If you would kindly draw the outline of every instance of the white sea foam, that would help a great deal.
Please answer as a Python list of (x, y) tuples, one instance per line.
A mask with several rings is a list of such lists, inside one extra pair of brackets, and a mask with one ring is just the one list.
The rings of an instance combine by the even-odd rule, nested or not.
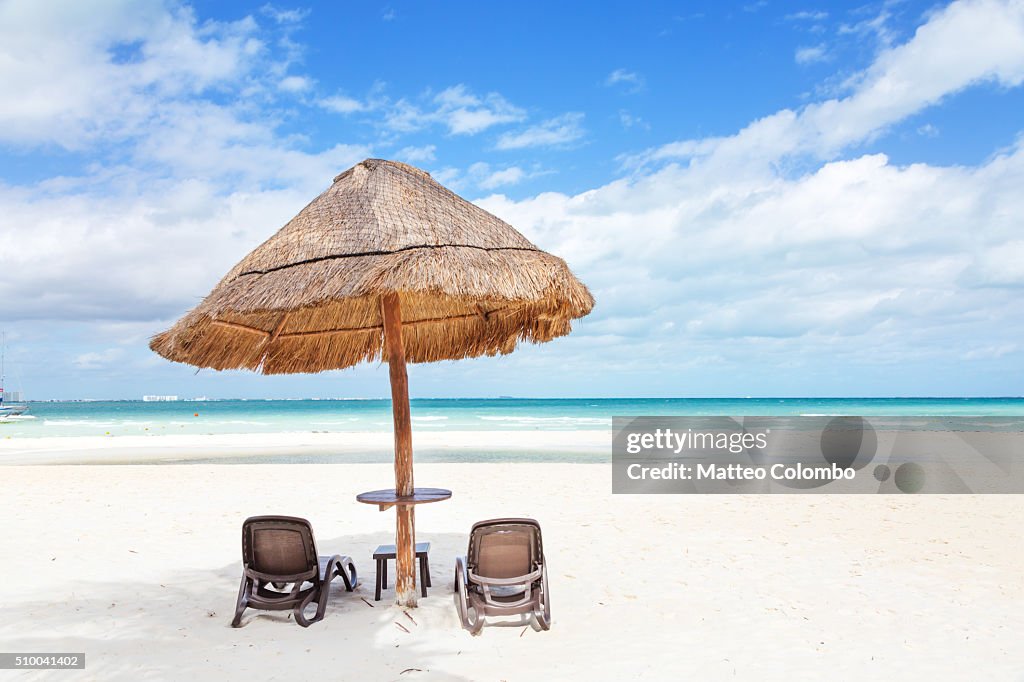
[(519, 416), (503, 415), (505, 416), (480, 416), (479, 419), (487, 421), (492, 421), (529, 424), (538, 423), (583, 424), (588, 424), (611, 425), (611, 418), (591, 417), (570, 417), (566, 416), (556, 417), (541, 417)]
[(108, 428), (122, 425), (122, 422), (110, 422), (91, 420), (73, 420), (51, 419), (44, 419), (43, 426), (82, 426), (102, 428)]

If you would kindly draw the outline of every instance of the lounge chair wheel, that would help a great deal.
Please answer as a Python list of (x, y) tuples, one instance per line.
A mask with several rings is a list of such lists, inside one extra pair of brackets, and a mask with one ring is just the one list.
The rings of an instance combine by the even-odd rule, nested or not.
[(456, 560), (454, 588), (454, 597), (457, 611), (463, 628), (470, 629), (468, 595), (466, 583), (466, 570), (463, 558), (459, 556)]
[(471, 605), (466, 582), (467, 571), (462, 557), (458, 557), (456, 561), (454, 593), (457, 611), (463, 628), (468, 630), (472, 635), (477, 635), (481, 632), (484, 621), (483, 615)]
[(542, 610), (534, 615), (537, 621), (542, 630), (549, 630), (551, 621), (550, 596), (546, 566), (542, 567), (541, 598)]
[(484, 618), (482, 614), (473, 607), (472, 611), (475, 617), (470, 623), (469, 630), (470, 634), (474, 636), (479, 636), (482, 631), (484, 623)]

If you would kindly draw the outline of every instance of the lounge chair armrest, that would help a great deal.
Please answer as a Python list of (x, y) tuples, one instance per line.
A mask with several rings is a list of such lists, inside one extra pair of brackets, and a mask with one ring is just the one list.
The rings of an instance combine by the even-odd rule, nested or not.
[(471, 582), (483, 585), (506, 586), (524, 585), (534, 582), (542, 577), (542, 570), (538, 569), (526, 575), (509, 578), (493, 578), (480, 576), (472, 571), (468, 572)]
[[(337, 576), (342, 577), (346, 590), (352, 592), (358, 584), (358, 578), (356, 569), (353, 560), (349, 557), (345, 555), (334, 555), (329, 557), (323, 556), (318, 557), (318, 562), (321, 567), (323, 581), (329, 583)], [(345, 570), (347, 565), (348, 571)]]
[(312, 580), (316, 578), (316, 572), (312, 570), (301, 573), (288, 575), (279, 575), (260, 572), (245, 566), (243, 572), (249, 577), (267, 582), (278, 583), (294, 583), (308, 580)]

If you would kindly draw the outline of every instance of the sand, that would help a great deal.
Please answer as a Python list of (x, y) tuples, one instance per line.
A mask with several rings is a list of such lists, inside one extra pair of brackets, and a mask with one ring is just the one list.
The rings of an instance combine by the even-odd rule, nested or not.
[[(393, 475), (388, 464), (349, 465), (13, 466), (0, 468), (0, 513), (3, 519), (3, 579), (0, 583), (0, 651), (84, 651), (87, 670), (29, 674), (40, 679), (341, 679), (346, 680), (1019, 679), (1024, 671), (1024, 540), (1020, 532), (1020, 496), (611, 496), (609, 464), (424, 464), (416, 466), (417, 485), (450, 487), (452, 500), (419, 508), (418, 539), (431, 541), (430, 567), (435, 585), (409, 619), (391, 603), (393, 591), (374, 604), (372, 549), (393, 538), (394, 513), (355, 503), (356, 493), (386, 486)], [(522, 514), (541, 520), (550, 570), (554, 625), (548, 633), (520, 627), (488, 627), (478, 638), (460, 629), (451, 595), (454, 557), (464, 552), (469, 527), (475, 519)], [(242, 629), (229, 628), (240, 572), (240, 527), (245, 516), (262, 513), (298, 514), (313, 521), (321, 553), (346, 553), (355, 558), (363, 583), (352, 595), (336, 586), (324, 620), (303, 630), (281, 613), (247, 612)]]

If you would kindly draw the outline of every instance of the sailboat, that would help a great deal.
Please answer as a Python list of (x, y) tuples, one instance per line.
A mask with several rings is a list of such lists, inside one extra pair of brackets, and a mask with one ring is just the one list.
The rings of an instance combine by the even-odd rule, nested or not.
[(5, 402), (4, 383), (4, 364), (5, 344), (6, 338), (4, 334), (0, 339), (0, 423), (35, 418), (25, 414), (28, 410), (28, 406), (19, 404), (13, 404)]

